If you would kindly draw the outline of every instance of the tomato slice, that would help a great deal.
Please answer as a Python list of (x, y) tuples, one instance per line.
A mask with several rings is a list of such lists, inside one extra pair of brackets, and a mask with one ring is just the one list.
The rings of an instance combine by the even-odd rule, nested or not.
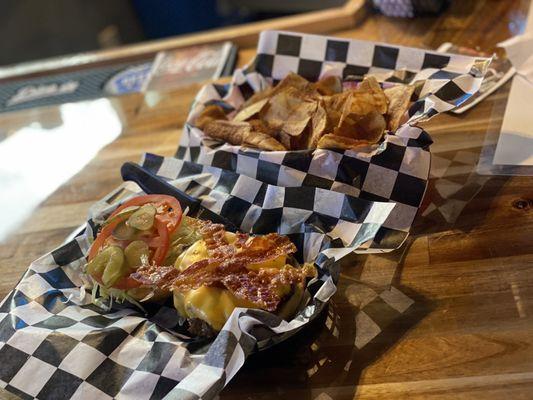
[[(153, 194), (151, 195), (144, 195), (135, 197), (129, 200), (117, 208), (108, 218), (109, 219), (116, 215), (126, 208), (133, 206), (141, 206), (150, 203), (154, 204), (158, 210), (158, 217), (157, 219), (165, 223), (167, 228), (167, 237), (175, 230), (181, 221), (182, 215), (181, 205), (173, 196)], [(100, 231), (92, 245), (89, 254), (89, 260), (93, 259), (108, 237), (112, 234), (113, 230), (122, 220), (116, 220), (107, 225)], [(160, 237), (162, 235), (158, 232)]]
[(97, 235), (97, 236), (90, 248), (88, 256), (88, 260), (90, 261), (97, 255), (99, 250), (104, 244), (106, 240), (112, 233), (114, 229), (122, 220), (116, 220), (105, 226), (102, 229)]
[[(150, 262), (161, 266), (168, 252), (170, 236), (179, 225), (182, 217), (182, 211), (180, 203), (173, 196), (153, 194), (134, 197), (121, 205), (109, 216), (108, 220), (116, 215), (126, 208), (133, 206), (141, 206), (147, 204), (153, 204), (156, 208), (157, 212), (154, 221), (155, 228), (154, 236), (148, 236), (142, 239), (154, 250)], [(116, 220), (111, 222), (104, 226), (98, 234), (89, 251), (88, 260), (90, 261), (97, 255), (101, 248), (109, 244), (112, 239), (112, 233), (116, 226), (124, 220), (118, 217)], [(121, 279), (113, 285), (114, 288), (121, 289), (128, 289), (140, 286), (140, 284), (128, 276)], [(101, 284), (101, 277), (93, 277)]]

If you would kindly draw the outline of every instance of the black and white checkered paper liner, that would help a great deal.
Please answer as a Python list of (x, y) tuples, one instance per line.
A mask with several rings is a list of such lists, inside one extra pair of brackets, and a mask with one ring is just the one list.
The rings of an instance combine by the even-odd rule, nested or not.
[[(454, 108), (466, 100), (478, 90), (490, 60), (428, 51), (420, 49), (382, 44), (372, 42), (277, 31), (266, 31), (261, 34), (255, 59), (247, 66), (235, 72), (230, 85), (208, 84), (201, 89), (196, 98), (184, 129), (176, 157), (189, 161), (233, 171), (277, 186), (292, 187), (316, 187), (344, 193), (369, 201), (394, 202), (396, 206), (372, 242), (361, 248), (357, 252), (384, 252), (398, 248), (407, 236), (425, 192), (430, 166), (429, 146), (432, 142), (428, 134), (413, 124)], [(367, 74), (375, 75), (382, 82), (413, 84), (415, 88), (415, 101), (410, 108), (408, 121), (395, 132), (389, 132), (382, 143), (366, 151), (346, 151), (321, 149), (297, 151), (259, 151), (217, 142), (205, 136), (193, 123), (197, 115), (209, 104), (220, 104), (229, 115), (241, 106), (246, 99), (282, 79), (290, 72), (295, 72), (311, 81), (317, 81), (323, 74), (362, 77)]]
[[(309, 285), (309, 301), (292, 321), (284, 321), (271, 314), (256, 310), (237, 309), (213, 342), (188, 337), (179, 322), (171, 301), (161, 305), (147, 305), (148, 316), (129, 304), (116, 304), (108, 311), (93, 305), (82, 271), (92, 234), (121, 200), (137, 194), (138, 187), (129, 181), (92, 207), (85, 231), (59, 248), (33, 262), (21, 280), (0, 306), (0, 386), (22, 398), (55, 399), (212, 399), (240, 368), (251, 352), (263, 349), (292, 335), (317, 316), (336, 289), (340, 258), (372, 239), (388, 216), (394, 204), (362, 200), (337, 192), (314, 187), (296, 188), (276, 186), (230, 171), (171, 158), (147, 155), (143, 159), (142, 166), (166, 179), (180, 189), (200, 199), (203, 206), (228, 218), (243, 230), (255, 233), (278, 232), (289, 236), (298, 248), (297, 258), (301, 261), (315, 261), (319, 274)], [(388, 288), (375, 294), (391, 304), (399, 297)], [(360, 316), (369, 318), (362, 308)], [(379, 326), (379, 320), (368, 324)]]

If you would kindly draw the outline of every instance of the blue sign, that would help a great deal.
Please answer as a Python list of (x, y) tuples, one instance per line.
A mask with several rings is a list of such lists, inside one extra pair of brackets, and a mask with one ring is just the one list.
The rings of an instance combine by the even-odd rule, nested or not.
[(121, 71), (109, 79), (104, 86), (104, 91), (109, 94), (116, 95), (120, 95), (128, 93), (140, 92), (146, 79), (147, 79), (152, 66), (152, 62), (129, 67)]

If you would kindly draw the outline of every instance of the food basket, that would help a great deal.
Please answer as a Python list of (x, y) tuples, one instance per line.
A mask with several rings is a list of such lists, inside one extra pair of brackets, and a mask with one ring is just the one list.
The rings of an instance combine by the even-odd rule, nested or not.
[[(430, 135), (415, 124), (457, 107), (479, 89), (490, 60), (379, 43), (280, 31), (265, 31), (260, 36), (256, 56), (251, 63), (235, 72), (230, 85), (209, 84), (203, 87), (196, 97), (175, 156), (188, 161), (237, 172), (277, 186), (290, 187), (316, 187), (341, 192), (364, 200), (395, 203), (395, 207), (373, 240), (359, 248), (357, 252), (384, 252), (398, 248), (406, 238), (424, 196), (430, 168)], [(292, 151), (261, 151), (219, 142), (208, 137), (194, 125), (195, 119), (207, 105), (217, 104), (229, 112), (237, 109), (254, 94), (277, 83), (291, 72), (296, 73), (313, 82), (326, 73), (344, 78), (374, 75), (380, 82), (409, 84), (414, 86), (413, 102), (408, 111), (407, 121), (394, 132), (387, 133), (381, 143), (366, 151), (320, 149)]]

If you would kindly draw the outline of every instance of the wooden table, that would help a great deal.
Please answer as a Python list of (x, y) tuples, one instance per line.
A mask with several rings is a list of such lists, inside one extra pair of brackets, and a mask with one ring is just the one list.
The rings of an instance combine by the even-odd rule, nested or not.
[[(438, 200), (439, 210), (419, 215), (410, 239), (400, 250), (385, 256), (356, 256), (345, 263), (338, 292), (333, 299), (329, 314), (288, 342), (269, 351), (252, 357), (220, 396), (224, 399), (254, 399), (287, 398), (327, 400), (332, 399), (447, 399), (468, 398), (499, 399), (503, 396), (514, 399), (533, 398), (533, 177), (481, 177), (473, 172), (488, 130), (500, 124), (508, 90), (508, 85), (463, 116), (443, 115), (423, 125), (433, 136), (434, 173), (427, 199), (428, 204)], [(16, 231), (0, 244), (0, 296), (4, 297), (12, 288), (32, 260), (59, 245), (74, 228), (83, 222), (89, 206), (120, 183), (119, 167), (126, 161), (138, 161), (144, 151), (167, 155), (174, 153), (188, 108), (198, 87), (161, 94), (158, 104), (150, 108), (139, 94), (109, 100), (122, 122), (122, 134), (99, 152), (80, 172), (50, 195)], [(371, 14), (351, 29), (334, 33), (338, 36), (433, 48), (447, 41), (491, 51), (498, 42), (522, 32), (530, 1), (458, 0), (441, 16), (402, 20)], [(355, 315), (363, 299), (355, 294), (358, 281), (365, 279), (378, 286), (392, 284), (416, 301), (413, 306), (361, 349), (356, 346)], [(39, 122), (45, 135), (48, 128), (62, 125), (60, 106), (0, 115), (3, 136), (9, 137), (25, 126)], [(461, 205), (446, 198), (445, 191), (465, 187), (467, 203)], [(254, 56), (253, 47), (240, 50), (240, 65)], [(373, 272), (367, 276), (361, 276), (362, 267)]]

